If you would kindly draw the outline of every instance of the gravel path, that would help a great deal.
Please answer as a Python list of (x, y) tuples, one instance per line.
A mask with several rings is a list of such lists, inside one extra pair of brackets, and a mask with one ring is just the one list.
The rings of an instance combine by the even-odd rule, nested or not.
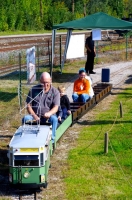
[[(110, 70), (110, 82), (113, 86), (113, 88), (117, 86), (118, 84), (118, 87), (122, 85), (128, 80), (131, 75), (132, 77), (132, 61), (127, 61), (129, 62), (124, 62), (116, 63), (108, 65), (109, 64), (101, 65), (95, 65), (95, 69), (93, 70), (97, 73), (96, 74), (92, 74), (90, 75), (92, 79), (93, 83), (93, 85), (99, 82), (100, 84), (101, 80), (102, 72), (102, 68), (104, 69), (109, 68)], [(70, 100), (71, 101), (72, 101), (72, 97), (73, 85), (74, 80), (78, 78), (78, 74), (77, 74), (72, 81), (66, 87), (66, 92)]]

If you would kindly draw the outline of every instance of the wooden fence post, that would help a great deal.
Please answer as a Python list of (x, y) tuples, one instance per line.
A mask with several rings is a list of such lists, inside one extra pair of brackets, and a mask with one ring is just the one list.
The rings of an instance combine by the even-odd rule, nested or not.
[(124, 117), (123, 116), (122, 106), (122, 102), (120, 102), (120, 118)]
[(104, 153), (107, 154), (108, 152), (108, 133), (106, 131), (104, 139)]
[(22, 78), (21, 69), (21, 53), (19, 53), (19, 93), (20, 97), (19, 95), (20, 99), (20, 110), (22, 106), (22, 86), (21, 82)]
[(62, 36), (60, 34), (60, 70), (61, 68), (61, 62), (62, 60), (61, 61), (62, 53), (62, 45), (61, 47), (62, 43)]
[(40, 74), (39, 73), (40, 62), (38, 61), (40, 61), (39, 58), (39, 46), (37, 46), (37, 57), (38, 55), (37, 63), (38, 67), (37, 80), (39, 81)]

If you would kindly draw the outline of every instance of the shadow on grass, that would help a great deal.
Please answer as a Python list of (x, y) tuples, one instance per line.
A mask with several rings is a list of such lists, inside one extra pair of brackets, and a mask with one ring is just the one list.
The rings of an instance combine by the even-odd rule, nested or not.
[(6, 138), (10, 138), (11, 140), (12, 136), (13, 135), (0, 135), (0, 139)]
[(79, 122), (81, 121), (76, 122), (81, 125), (102, 125), (111, 124), (112, 126), (113, 123), (118, 124), (124, 123), (122, 124), (126, 123), (130, 123), (131, 125), (132, 121), (132, 120), (126, 121), (121, 120), (123, 121), (116, 121), (116, 122), (113, 120), (101, 120), (89, 121), (85, 120), (83, 121)]
[[(77, 73), (71, 73), (63, 72), (62, 75), (58, 69), (57, 71), (52, 73), (52, 82), (55, 83), (53, 82), (61, 83), (74, 82), (72, 81), (73, 77), (77, 75)], [(17, 81), (17, 79), (19, 83), (20, 79), (19, 73), (20, 72), (16, 71), (14, 72), (13, 72), (9, 74), (5, 75), (1, 77), (1, 80), (10, 80)], [(27, 73), (26, 71), (22, 71), (21, 74), (21, 82), (26, 81), (27, 81)], [(37, 81), (39, 81), (40, 76), (42, 72), (46, 71), (48, 72), (50, 71), (44, 70), (40, 72), (37, 72), (36, 76)]]
[(63, 83), (64, 84), (68, 82), (73, 83), (76, 78), (78, 77), (77, 74), (78, 73), (64, 73), (60, 74), (56, 72), (54, 72), (53, 75), (52, 79), (54, 84), (54, 82), (61, 83)]
[[(111, 95), (125, 95), (125, 98), (131, 98), (132, 97), (132, 93), (124, 92), (118, 92), (120, 93), (116, 92), (111, 92)], [(120, 90), (121, 90), (121, 89), (120, 88)], [(132, 89), (131, 88), (131, 90), (132, 90)]]
[(17, 93), (13, 93), (5, 92), (0, 91), (0, 101), (7, 102), (8, 102), (15, 98), (18, 94)]

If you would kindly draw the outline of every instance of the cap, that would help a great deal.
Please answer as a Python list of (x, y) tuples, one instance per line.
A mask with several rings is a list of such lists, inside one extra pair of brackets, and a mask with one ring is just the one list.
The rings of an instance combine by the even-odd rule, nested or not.
[(87, 73), (85, 72), (87, 71), (83, 68), (80, 68), (79, 70), (79, 74), (81, 74), (83, 72)]

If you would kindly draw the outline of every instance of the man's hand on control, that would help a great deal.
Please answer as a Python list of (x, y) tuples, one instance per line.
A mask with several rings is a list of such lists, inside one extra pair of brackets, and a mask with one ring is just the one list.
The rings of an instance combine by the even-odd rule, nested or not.
[(50, 112), (46, 112), (44, 115), (45, 118), (50, 118), (51, 117), (51, 113)]

